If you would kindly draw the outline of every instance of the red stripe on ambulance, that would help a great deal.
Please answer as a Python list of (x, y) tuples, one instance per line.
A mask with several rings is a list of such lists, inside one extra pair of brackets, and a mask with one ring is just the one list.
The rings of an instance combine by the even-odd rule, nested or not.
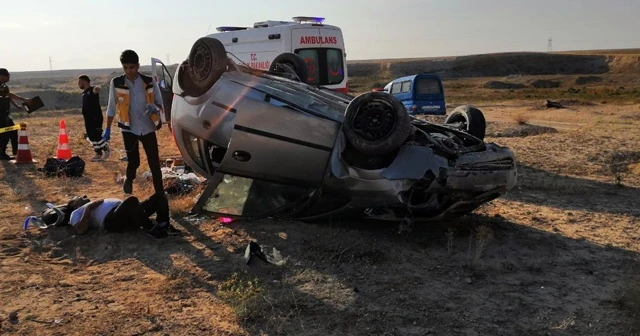
[(333, 36), (333, 37), (326, 36), (328, 37), (316, 36), (302, 36), (300, 39), (300, 44), (337, 44), (337, 37)]

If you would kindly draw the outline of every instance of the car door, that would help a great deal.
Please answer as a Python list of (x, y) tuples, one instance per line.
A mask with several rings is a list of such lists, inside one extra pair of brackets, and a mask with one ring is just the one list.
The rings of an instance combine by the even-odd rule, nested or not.
[(287, 102), (273, 98), (267, 94), (263, 100), (242, 98), (238, 98), (232, 109), (236, 116), (231, 139), (222, 162), (194, 208), (194, 212), (204, 211), (221, 215), (244, 217), (263, 217), (284, 209), (294, 208), (309, 197), (313, 191), (320, 188), (330, 162), (334, 144), (342, 126), (336, 121), (322, 118), (292, 108), (295, 103)]
[(313, 187), (319, 187), (324, 177), (341, 124), (337, 121), (326, 119), (288, 107), (295, 103), (285, 102), (266, 95), (265, 100), (252, 99), (246, 96), (238, 98), (234, 105), (236, 113), (233, 132), (225, 155), (218, 170), (225, 173), (257, 179), (263, 179), (284, 184)]
[(171, 121), (171, 112), (173, 97), (173, 93), (172, 88), (173, 80), (171, 75), (164, 63), (159, 59), (153, 58), (151, 59), (152, 71), (152, 76), (155, 86), (156, 84), (162, 97), (162, 105), (161, 118), (162, 122), (168, 124), (169, 128), (171, 128), (170, 119)]

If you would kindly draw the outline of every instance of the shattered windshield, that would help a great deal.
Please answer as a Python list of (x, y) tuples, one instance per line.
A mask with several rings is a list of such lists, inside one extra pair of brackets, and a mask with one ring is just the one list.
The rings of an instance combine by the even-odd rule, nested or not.
[(295, 204), (303, 200), (310, 194), (311, 190), (292, 186), (287, 186), (263, 180), (256, 180), (237, 176), (225, 175), (220, 183), (201, 209), (214, 213), (224, 214), (234, 216), (257, 217), (262, 217), (267, 216), (277, 210), (286, 206)]

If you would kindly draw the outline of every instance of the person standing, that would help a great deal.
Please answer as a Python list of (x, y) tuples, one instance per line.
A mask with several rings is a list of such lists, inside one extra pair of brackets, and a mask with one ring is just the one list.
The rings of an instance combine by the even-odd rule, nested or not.
[(152, 78), (139, 73), (139, 58), (136, 52), (132, 50), (124, 50), (120, 56), (120, 60), (125, 74), (115, 77), (111, 80), (107, 112), (107, 124), (103, 136), (104, 141), (109, 141), (112, 122), (117, 116), (117, 125), (121, 130), (127, 158), (126, 176), (123, 185), (123, 191), (127, 194), (131, 194), (137, 170), (140, 164), (139, 143), (143, 146), (152, 176), (155, 192), (164, 195), (164, 192), (156, 132), (163, 126), (159, 115), (161, 103), (161, 95), (157, 87), (153, 83)]
[[(25, 98), (17, 95), (10, 92), (9, 88), (6, 84), (10, 79), (10, 74), (6, 68), (0, 68), (0, 128), (8, 127), (16, 125), (10, 117), (10, 110), (11, 104), (17, 105), (14, 100), (20, 100), (28, 104), (31, 103), (31, 99)], [(13, 157), (17, 154), (18, 146), (18, 131), (9, 131), (11, 132), (0, 133), (0, 160), (9, 160), (13, 158), (6, 154), (7, 145), (11, 141)]]
[(107, 160), (110, 155), (110, 150), (107, 142), (103, 140), (102, 135), (103, 118), (102, 111), (99, 100), (99, 87), (91, 86), (90, 79), (87, 75), (83, 74), (78, 77), (78, 85), (81, 90), (83, 90), (82, 97), (82, 113), (84, 121), (86, 134), (89, 141), (92, 144), (95, 154), (91, 161), (98, 161)]

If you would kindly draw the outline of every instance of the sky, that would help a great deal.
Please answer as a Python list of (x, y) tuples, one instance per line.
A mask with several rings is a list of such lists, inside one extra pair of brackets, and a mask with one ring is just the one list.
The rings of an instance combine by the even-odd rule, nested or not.
[(325, 23), (338, 26), (343, 30), (348, 60), (450, 56), (513, 51), (547, 51), (548, 40), (551, 36), (553, 51), (628, 48), (640, 48), (640, 1), (636, 0), (347, 0), (259, 0), (228, 1), (216, 0), (105, 0), (100, 1), (60, 0), (4, 0), (1, 8), (0, 31), (2, 42), (0, 49), (0, 66), (13, 71), (48, 70), (50, 56), (54, 70), (71, 69), (114, 68), (120, 66), (118, 59), (122, 49), (134, 49), (140, 56), (142, 65), (149, 64), (152, 56), (175, 64), (186, 58), (193, 42), (219, 26), (251, 26), (254, 22), (268, 20), (289, 20), (295, 16), (318, 16), (326, 18)]

